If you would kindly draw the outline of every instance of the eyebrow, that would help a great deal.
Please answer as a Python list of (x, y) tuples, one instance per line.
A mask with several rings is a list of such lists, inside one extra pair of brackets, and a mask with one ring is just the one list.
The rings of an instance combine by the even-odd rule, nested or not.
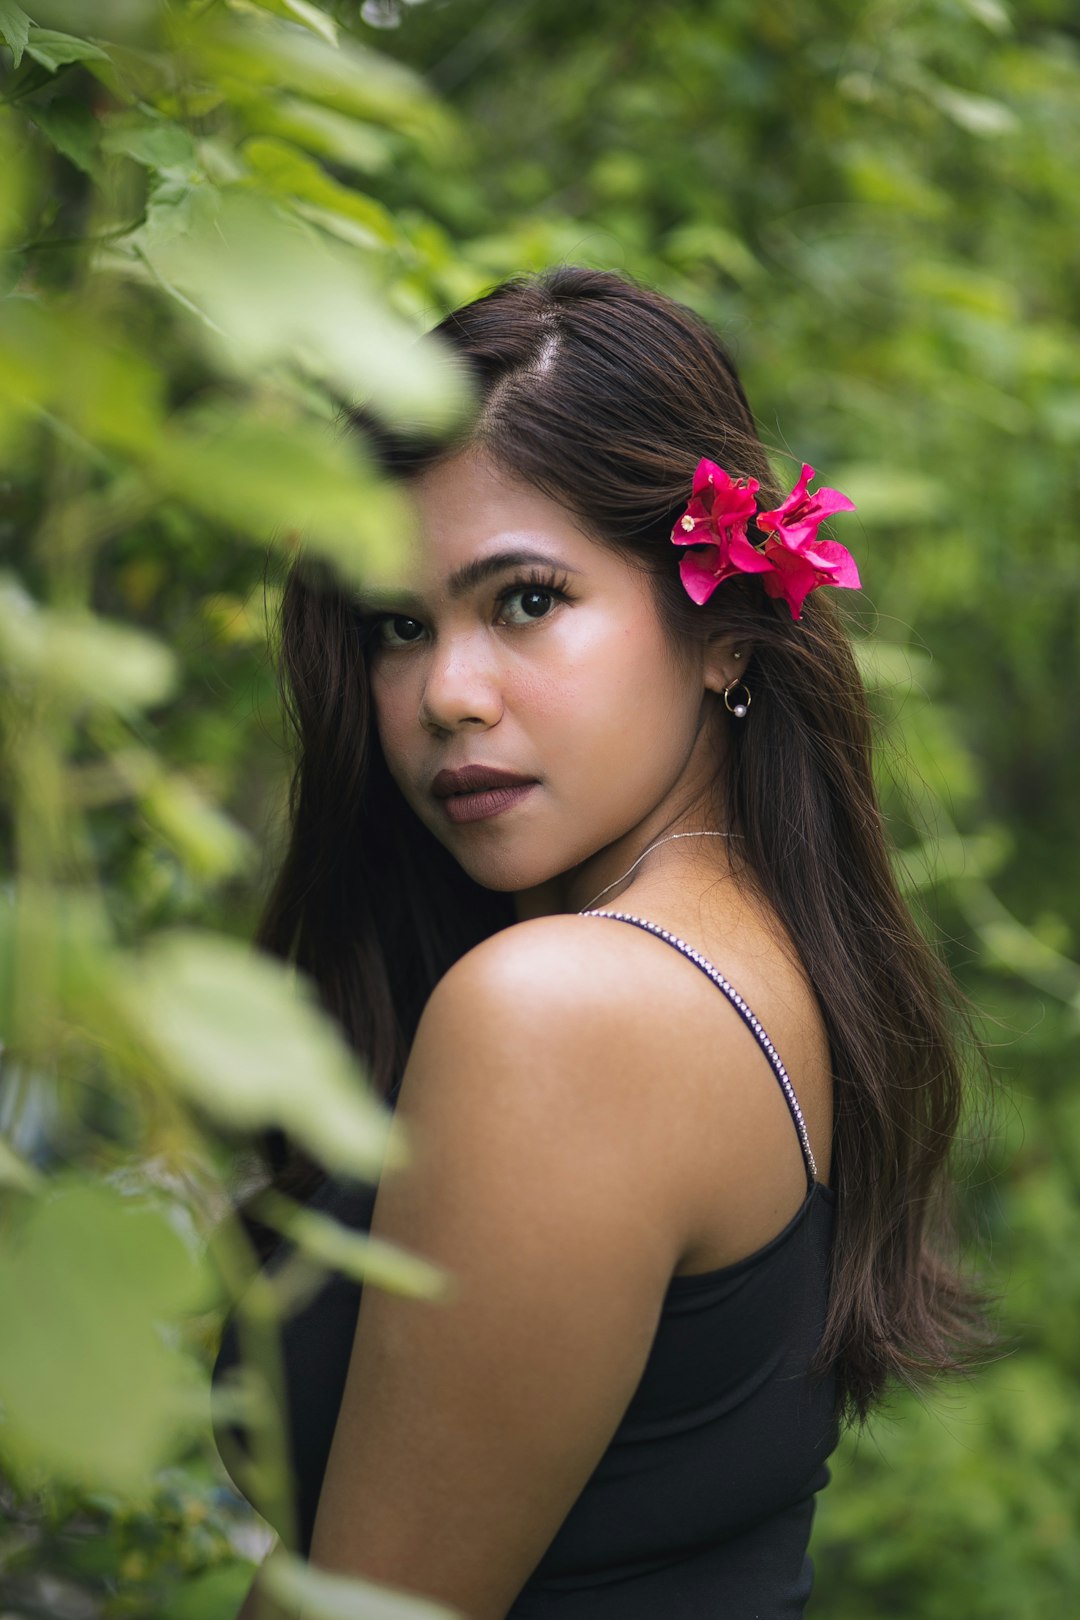
[[(525, 549), (510, 549), (492, 553), (486, 556), (470, 560), (452, 573), (447, 580), (447, 592), (452, 599), (459, 599), (491, 577), (511, 568), (535, 564), (575, 573), (581, 572), (547, 553)], [(424, 605), (417, 596), (391, 589), (371, 588), (360, 591), (358, 598), (362, 607), (376, 608), (390, 605), (411, 607)]]

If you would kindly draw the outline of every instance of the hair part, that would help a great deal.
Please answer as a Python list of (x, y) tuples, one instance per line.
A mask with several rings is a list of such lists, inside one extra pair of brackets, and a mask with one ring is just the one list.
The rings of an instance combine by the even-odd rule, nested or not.
[[(435, 330), (476, 384), (477, 408), (467, 427), (446, 438), (395, 433), (363, 406), (344, 415), (392, 477), (411, 478), (467, 445), (573, 512), (591, 534), (649, 572), (672, 646), (718, 634), (746, 639), (754, 681), (753, 724), (731, 727), (725, 770), (716, 783), (728, 826), (741, 835), (747, 876), (789, 933), (817, 997), (832, 1053), (837, 1220), (828, 1316), (816, 1367), (836, 1374), (842, 1416), (861, 1421), (894, 1381), (917, 1385), (941, 1373), (969, 1369), (986, 1339), (984, 1297), (950, 1257), (950, 1157), (964, 1109), (966, 1059), (978, 1051), (968, 1002), (918, 926), (898, 887), (872, 773), (872, 714), (840, 610), (824, 592), (808, 596), (799, 622), (753, 578), (731, 578), (700, 607), (688, 598), (673, 564), (670, 536), (702, 455), (760, 483), (762, 508), (780, 496), (733, 362), (715, 332), (692, 310), (622, 275), (570, 266), (510, 278), (441, 321)], [(373, 723), (363, 630), (346, 595), (319, 569), (303, 561), (294, 568), (283, 599), (282, 656), (288, 714), (298, 744), (289, 846), (259, 929), (258, 943), (308, 972), (384, 1096), (400, 1077), (422, 1008), (440, 976), (473, 945), (514, 921), (511, 897), (477, 885), (417, 818), (390, 778)], [(323, 1173), (279, 1132), (263, 1137), (275, 1184), (303, 1194)]]

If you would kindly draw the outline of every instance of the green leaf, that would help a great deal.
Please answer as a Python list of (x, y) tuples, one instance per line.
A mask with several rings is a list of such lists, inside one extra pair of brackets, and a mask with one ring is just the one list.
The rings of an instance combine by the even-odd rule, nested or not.
[(208, 1308), (216, 1292), (209, 1268), (188, 1248), (163, 1209), (72, 1173), (56, 1179), (38, 1199), (9, 1207), (0, 1235), (0, 1304), (5, 1325), (0, 1340), (0, 1453), (28, 1481), (37, 1474), (126, 1493), (147, 1487), (154, 1469), (169, 1456), (204, 1386), (204, 1373), (174, 1345), (167, 1331), (177, 1315)]
[(295, 19), (335, 47), (338, 42), (337, 23), (323, 11), (308, 0), (254, 0), (255, 4), (267, 11), (278, 15)]
[(156, 1604), (156, 1620), (222, 1620), (237, 1615), (250, 1588), (258, 1566), (248, 1562), (232, 1562), (225, 1565), (206, 1568), (197, 1573), (185, 1573), (181, 1578), (181, 1584), (159, 1598)]
[[(27, 218), (34, 196), (35, 178), (32, 167), (36, 154), (31, 153), (26, 124), (14, 109), (0, 105), (0, 253), (10, 243), (21, 245), (27, 226)], [(10, 270), (0, 273), (0, 282), (10, 281)], [(0, 291), (6, 295), (9, 287), (0, 285)], [(13, 260), (15, 254), (5, 254), (4, 259)]]
[(125, 155), (150, 168), (163, 171), (175, 168), (185, 170), (195, 168), (197, 161), (196, 147), (192, 137), (179, 125), (164, 119), (153, 121), (141, 120), (121, 121), (114, 118), (105, 124), (100, 146), (105, 152)]
[(32, 297), (17, 295), (0, 302), (0, 396), (7, 390), (17, 405), (45, 407), (72, 425), (82, 438), (131, 450), (153, 439), (160, 417), (164, 378), (148, 356), (141, 355), (99, 316), (88, 308), (49, 306)]
[(141, 631), (82, 612), (45, 609), (36, 604), (12, 575), (0, 575), (0, 652), (13, 671), (79, 710), (91, 703), (101, 703), (123, 711), (159, 703), (172, 693), (177, 675), (175, 657), (164, 644)]
[(283, 95), (275, 99), (259, 98), (245, 109), (247, 122), (252, 131), (278, 137), (305, 147), (317, 155), (361, 173), (376, 173), (385, 169), (391, 159), (391, 140), (385, 132), (354, 117), (347, 116), (297, 96)]
[(367, 245), (394, 245), (398, 239), (398, 233), (392, 217), (384, 206), (373, 199), (333, 179), (315, 162), (285, 141), (261, 135), (250, 139), (241, 146), (242, 155), (253, 171), (264, 183), (280, 194), (309, 202), (324, 210), (338, 213), (363, 227)]
[(34, 26), (32, 20), (14, 0), (0, 0), (0, 30), (7, 45), (11, 48), (13, 56), (13, 67), (19, 67), (26, 47), (30, 28)]
[(219, 1121), (244, 1131), (278, 1123), (322, 1163), (333, 1169), (374, 1180), (384, 1163), (407, 1163), (410, 1154), (400, 1132), (390, 1133), (395, 1118), (371, 1087), (352, 1052), (307, 985), (283, 965), (236, 942), (207, 933), (182, 930), (156, 937), (136, 956), (129, 957), (114, 975), (113, 1001), (134, 1034), (153, 1053), (179, 1090)]
[(108, 993), (111, 933), (97, 894), (34, 885), (23, 878), (0, 906), (0, 1024), (4, 1041), (20, 1052), (31, 1052), (55, 1038), (65, 1019), (78, 1018), (85, 1009), (104, 1004)]
[(281, 359), (327, 381), (341, 397), (374, 399), (388, 417), (442, 427), (460, 418), (469, 400), (468, 380), (442, 343), (412, 329), (388, 305), (360, 255), (322, 237), (284, 207), (245, 189), (202, 187), (176, 199), (184, 211), (175, 226), (159, 227), (160, 209), (152, 211), (145, 228), (125, 239), (127, 248), (143, 259), (165, 288), (198, 317), (197, 332), (220, 364), (247, 377)]
[(278, 1543), (261, 1565), (259, 1585), (291, 1612), (302, 1613), (305, 1620), (407, 1620), (465, 1620), (460, 1611), (365, 1579), (332, 1574), (305, 1561)]
[(961, 128), (974, 135), (982, 137), (995, 137), (1016, 132), (1020, 127), (1020, 120), (1010, 107), (1000, 101), (961, 90), (956, 87), (935, 81), (927, 88), (930, 98), (946, 116)]
[(139, 800), (140, 808), (147, 819), (164, 837), (196, 875), (215, 881), (243, 870), (250, 864), (254, 853), (253, 843), (246, 831), (200, 793), (193, 783), (176, 772), (156, 777)]
[(281, 86), (342, 113), (385, 122), (394, 128), (426, 130), (449, 123), (422, 77), (400, 63), (353, 40), (343, 39), (336, 47), (312, 33), (277, 24), (268, 16), (259, 28), (210, 11), (204, 25), (191, 35), (190, 49), (208, 77), (216, 81), (239, 81), (248, 90), (277, 91)]
[(26, 53), (49, 70), (54, 72), (63, 65), (82, 60), (110, 60), (108, 53), (91, 41), (68, 34), (35, 27), (26, 44)]
[(370, 1281), (388, 1290), (418, 1298), (443, 1298), (454, 1293), (454, 1279), (447, 1269), (384, 1240), (352, 1230), (330, 1216), (266, 1190), (257, 1197), (254, 1214), (288, 1237), (302, 1252), (325, 1267), (362, 1282)]
[(1, 1134), (0, 1137), (0, 1187), (6, 1186), (13, 1187), (25, 1192), (38, 1192), (44, 1187), (45, 1179), (39, 1171), (20, 1156)]
[(74, 99), (57, 97), (49, 103), (33, 102), (29, 114), (56, 149), (92, 178), (97, 178), (101, 171), (99, 148), (101, 141), (101, 126), (88, 107)]
[(160, 249), (203, 225), (208, 226), (219, 206), (218, 190), (200, 175), (180, 176), (173, 172), (162, 178), (151, 181), (152, 189), (143, 223), (133, 231), (117, 239), (113, 247), (116, 252), (137, 251), (139, 255), (152, 257)]
[(59, 384), (64, 344), (60, 316), (33, 297), (15, 294), (0, 303), (0, 391), (8, 392), (16, 402), (38, 405), (50, 401)]
[(1005, 35), (1011, 32), (1013, 27), (1012, 20), (1002, 0), (960, 0), (962, 6), (991, 32), (998, 35)]
[(292, 555), (300, 543), (314, 548), (356, 584), (381, 578), (405, 557), (413, 542), (415, 517), (401, 489), (377, 478), (365, 463), (363, 447), (335, 426), (304, 419), (288, 409), (275, 420), (251, 409), (218, 402), (175, 417), (148, 456), (144, 469), (159, 489), (185, 501), (215, 523), (230, 525), (262, 547), (270, 541)]

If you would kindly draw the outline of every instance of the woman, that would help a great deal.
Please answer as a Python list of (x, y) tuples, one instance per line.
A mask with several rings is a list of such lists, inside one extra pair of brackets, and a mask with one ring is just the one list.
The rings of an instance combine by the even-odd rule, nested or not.
[[(979, 1327), (979, 1301), (934, 1247), (961, 1102), (960, 997), (897, 893), (871, 773), (869, 711), (832, 587), (858, 586), (854, 559), (817, 526), (851, 501), (802, 475), (782, 499), (732, 363), (708, 325), (682, 306), (617, 274), (566, 267), (509, 280), (438, 327), (478, 386), (477, 416), (452, 444), (395, 438), (359, 412), (352, 417), (415, 502), (420, 538), (391, 589), (356, 600), (297, 571), (285, 596), (284, 655), (300, 747), (291, 842), (262, 930), (262, 944), (305, 968), (407, 1124), (418, 1154), (370, 1195), (322, 1180), (312, 1202), (449, 1268), (459, 1285), (451, 1301), (422, 1302), (334, 1281), (286, 1329), (285, 1353), (301, 1549), (315, 1564), (437, 1599), (474, 1620), (799, 1617), (809, 1594), (812, 1508), (843, 1420), (862, 1420), (893, 1379), (913, 1382), (961, 1365)], [(312, 1192), (313, 1166), (279, 1153), (277, 1183)], [(227, 1334), (217, 1372), (236, 1354)]]

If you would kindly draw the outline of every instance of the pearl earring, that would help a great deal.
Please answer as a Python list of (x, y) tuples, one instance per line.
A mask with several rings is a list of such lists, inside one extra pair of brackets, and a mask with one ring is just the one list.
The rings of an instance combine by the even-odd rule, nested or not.
[[(752, 699), (748, 688), (745, 683), (736, 678), (727, 684), (723, 691), (723, 695), (725, 706), (737, 719), (745, 719)], [(730, 696), (734, 688), (741, 686), (745, 696), (743, 700), (732, 703)]]

